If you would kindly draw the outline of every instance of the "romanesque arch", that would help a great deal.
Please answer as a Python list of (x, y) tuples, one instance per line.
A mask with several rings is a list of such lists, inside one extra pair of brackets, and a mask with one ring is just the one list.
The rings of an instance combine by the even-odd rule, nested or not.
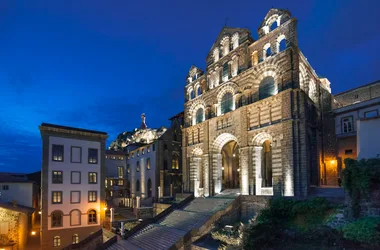
[(235, 84), (231, 83), (227, 84), (225, 84), (219, 91), (217, 95), (217, 114), (218, 116), (222, 114), (221, 105), (223, 97), (226, 93), (231, 93), (232, 95), (232, 110), (235, 110), (235, 94), (238, 88), (239, 87)]
[(193, 125), (195, 125), (197, 123), (196, 120), (196, 116), (197, 112), (199, 109), (203, 109), (203, 118), (205, 118), (205, 113), (204, 113), (206, 109), (206, 105), (203, 99), (202, 98), (198, 98), (200, 99), (195, 100), (190, 107), (188, 113), (188, 117), (191, 117), (191, 119), (190, 123)]
[(261, 132), (255, 136), (252, 140), (252, 144), (254, 145), (254, 159), (253, 159), (255, 171), (256, 195), (273, 195), (273, 160), (272, 162), (273, 156), (273, 151), (272, 147), (273, 139), (272, 135), (266, 132)]

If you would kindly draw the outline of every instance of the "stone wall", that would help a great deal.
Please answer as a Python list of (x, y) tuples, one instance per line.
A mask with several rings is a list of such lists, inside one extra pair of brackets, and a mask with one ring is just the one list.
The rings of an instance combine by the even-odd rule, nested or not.
[(380, 81), (378, 81), (360, 87), (358, 88), (349, 90), (338, 94), (334, 96), (335, 102), (335, 107), (342, 107), (350, 105), (355, 103), (369, 100), (378, 97), (380, 97)]
[(136, 209), (136, 213), (137, 219), (146, 219), (153, 218), (153, 207), (146, 207), (142, 208), (138, 208)]
[(154, 203), (153, 206), (153, 215), (155, 216), (162, 212), (169, 207), (170, 207), (170, 204)]
[(28, 236), (28, 216), (25, 214), (7, 209), (3, 208), (0, 208), (0, 223), (5, 223), (8, 228), (8, 234), (6, 235), (7, 239), (1, 244), (6, 244), (11, 241), (17, 244), (13, 248), (13, 250), (22, 250), (26, 249), (27, 240)]
[(269, 204), (271, 197), (259, 196), (241, 196), (241, 209), (240, 207), (241, 213), (241, 221), (246, 222), (249, 220), (253, 219), (254, 217), (258, 215), (261, 210), (266, 208)]

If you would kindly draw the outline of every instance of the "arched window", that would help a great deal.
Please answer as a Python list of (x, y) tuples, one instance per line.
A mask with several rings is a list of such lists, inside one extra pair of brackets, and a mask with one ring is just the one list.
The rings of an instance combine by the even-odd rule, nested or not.
[(277, 22), (276, 20), (271, 24), (270, 28), (270, 32), (271, 31), (277, 28), (278, 27)]
[(147, 182), (148, 197), (152, 197), (152, 182), (150, 178), (149, 178)]
[(96, 224), (97, 222), (97, 214), (96, 210), (90, 210), (88, 213), (88, 224)]
[(269, 140), (268, 140), (263, 143), (262, 168), (262, 187), (272, 187), (272, 149), (271, 144)]
[(151, 169), (150, 158), (147, 158), (146, 167), (149, 171), (150, 167)]
[(63, 225), (63, 212), (61, 211), (53, 211), (51, 215), (51, 227), (62, 227)]
[(55, 236), (53, 240), (53, 246), (56, 247), (60, 246), (61, 244), (60, 236)]
[(79, 242), (79, 238), (78, 234), (74, 234), (72, 237), (72, 244), (77, 244)]
[(229, 92), (223, 95), (221, 102), (221, 114), (228, 113), (226, 112), (232, 111), (233, 105), (233, 98), (232, 93)]
[(194, 90), (191, 90), (190, 95), (190, 100), (194, 99), (195, 97), (195, 95)]
[(174, 169), (178, 170), (179, 168), (179, 159), (177, 154), (173, 154), (172, 161), (172, 169)]
[(223, 66), (223, 79), (228, 79), (228, 73), (229, 67), (228, 66), (228, 62), (226, 62)]
[(197, 91), (197, 96), (199, 96), (203, 93), (201, 93), (201, 89), (200, 86), (198, 86)]
[(204, 112), (203, 108), (199, 108), (196, 113), (196, 124), (200, 123), (204, 121)]
[(136, 182), (136, 192), (140, 192), (140, 182), (138, 179)]
[(286, 49), (286, 40), (284, 37), (279, 43), (279, 52), (280, 52)]
[(73, 226), (81, 225), (81, 212), (78, 210), (72, 210), (70, 213), (70, 225)]
[(270, 45), (265, 51), (266, 58), (267, 57), (268, 57), (272, 55), (271, 49)]
[(265, 77), (261, 82), (259, 88), (259, 98), (260, 100), (271, 96), (275, 94), (275, 82), (273, 77), (269, 76), (267, 77)]
[(192, 78), (192, 81), (195, 81), (197, 78), (197, 74), (194, 74)]

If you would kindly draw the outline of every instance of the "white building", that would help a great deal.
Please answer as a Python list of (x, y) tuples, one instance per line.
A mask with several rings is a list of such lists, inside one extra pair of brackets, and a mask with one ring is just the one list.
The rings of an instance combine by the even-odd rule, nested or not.
[(105, 206), (104, 196), (105, 172), (105, 141), (108, 136), (105, 132), (101, 132), (43, 123), (39, 128), (41, 133), (43, 149), (42, 155), (41, 200), (42, 213), (41, 226), (41, 245), (42, 249), (49, 249), (62, 248), (68, 245), (81, 241), (102, 228), (102, 224), (105, 214), (104, 210)]
[(358, 159), (380, 158), (380, 115), (375, 117), (366, 119), (361, 119), (357, 121), (357, 143)]

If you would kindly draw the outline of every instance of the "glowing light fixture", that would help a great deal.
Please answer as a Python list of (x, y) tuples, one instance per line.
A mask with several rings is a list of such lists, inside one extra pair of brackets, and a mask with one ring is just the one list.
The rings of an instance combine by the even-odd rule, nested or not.
[(330, 163), (333, 164), (335, 163), (335, 160), (331, 160)]
[(237, 171), (240, 172), (240, 168), (238, 168)]
[(222, 167), (222, 170), (224, 170), (224, 167)]
[(233, 154), (233, 158), (234, 157), (237, 155)]
[(36, 235), (36, 233), (37, 232), (33, 231), (32, 230), (31, 235), (35, 236), (33, 235)]
[(37, 213), (41, 214), (43, 212), (40, 211)]

